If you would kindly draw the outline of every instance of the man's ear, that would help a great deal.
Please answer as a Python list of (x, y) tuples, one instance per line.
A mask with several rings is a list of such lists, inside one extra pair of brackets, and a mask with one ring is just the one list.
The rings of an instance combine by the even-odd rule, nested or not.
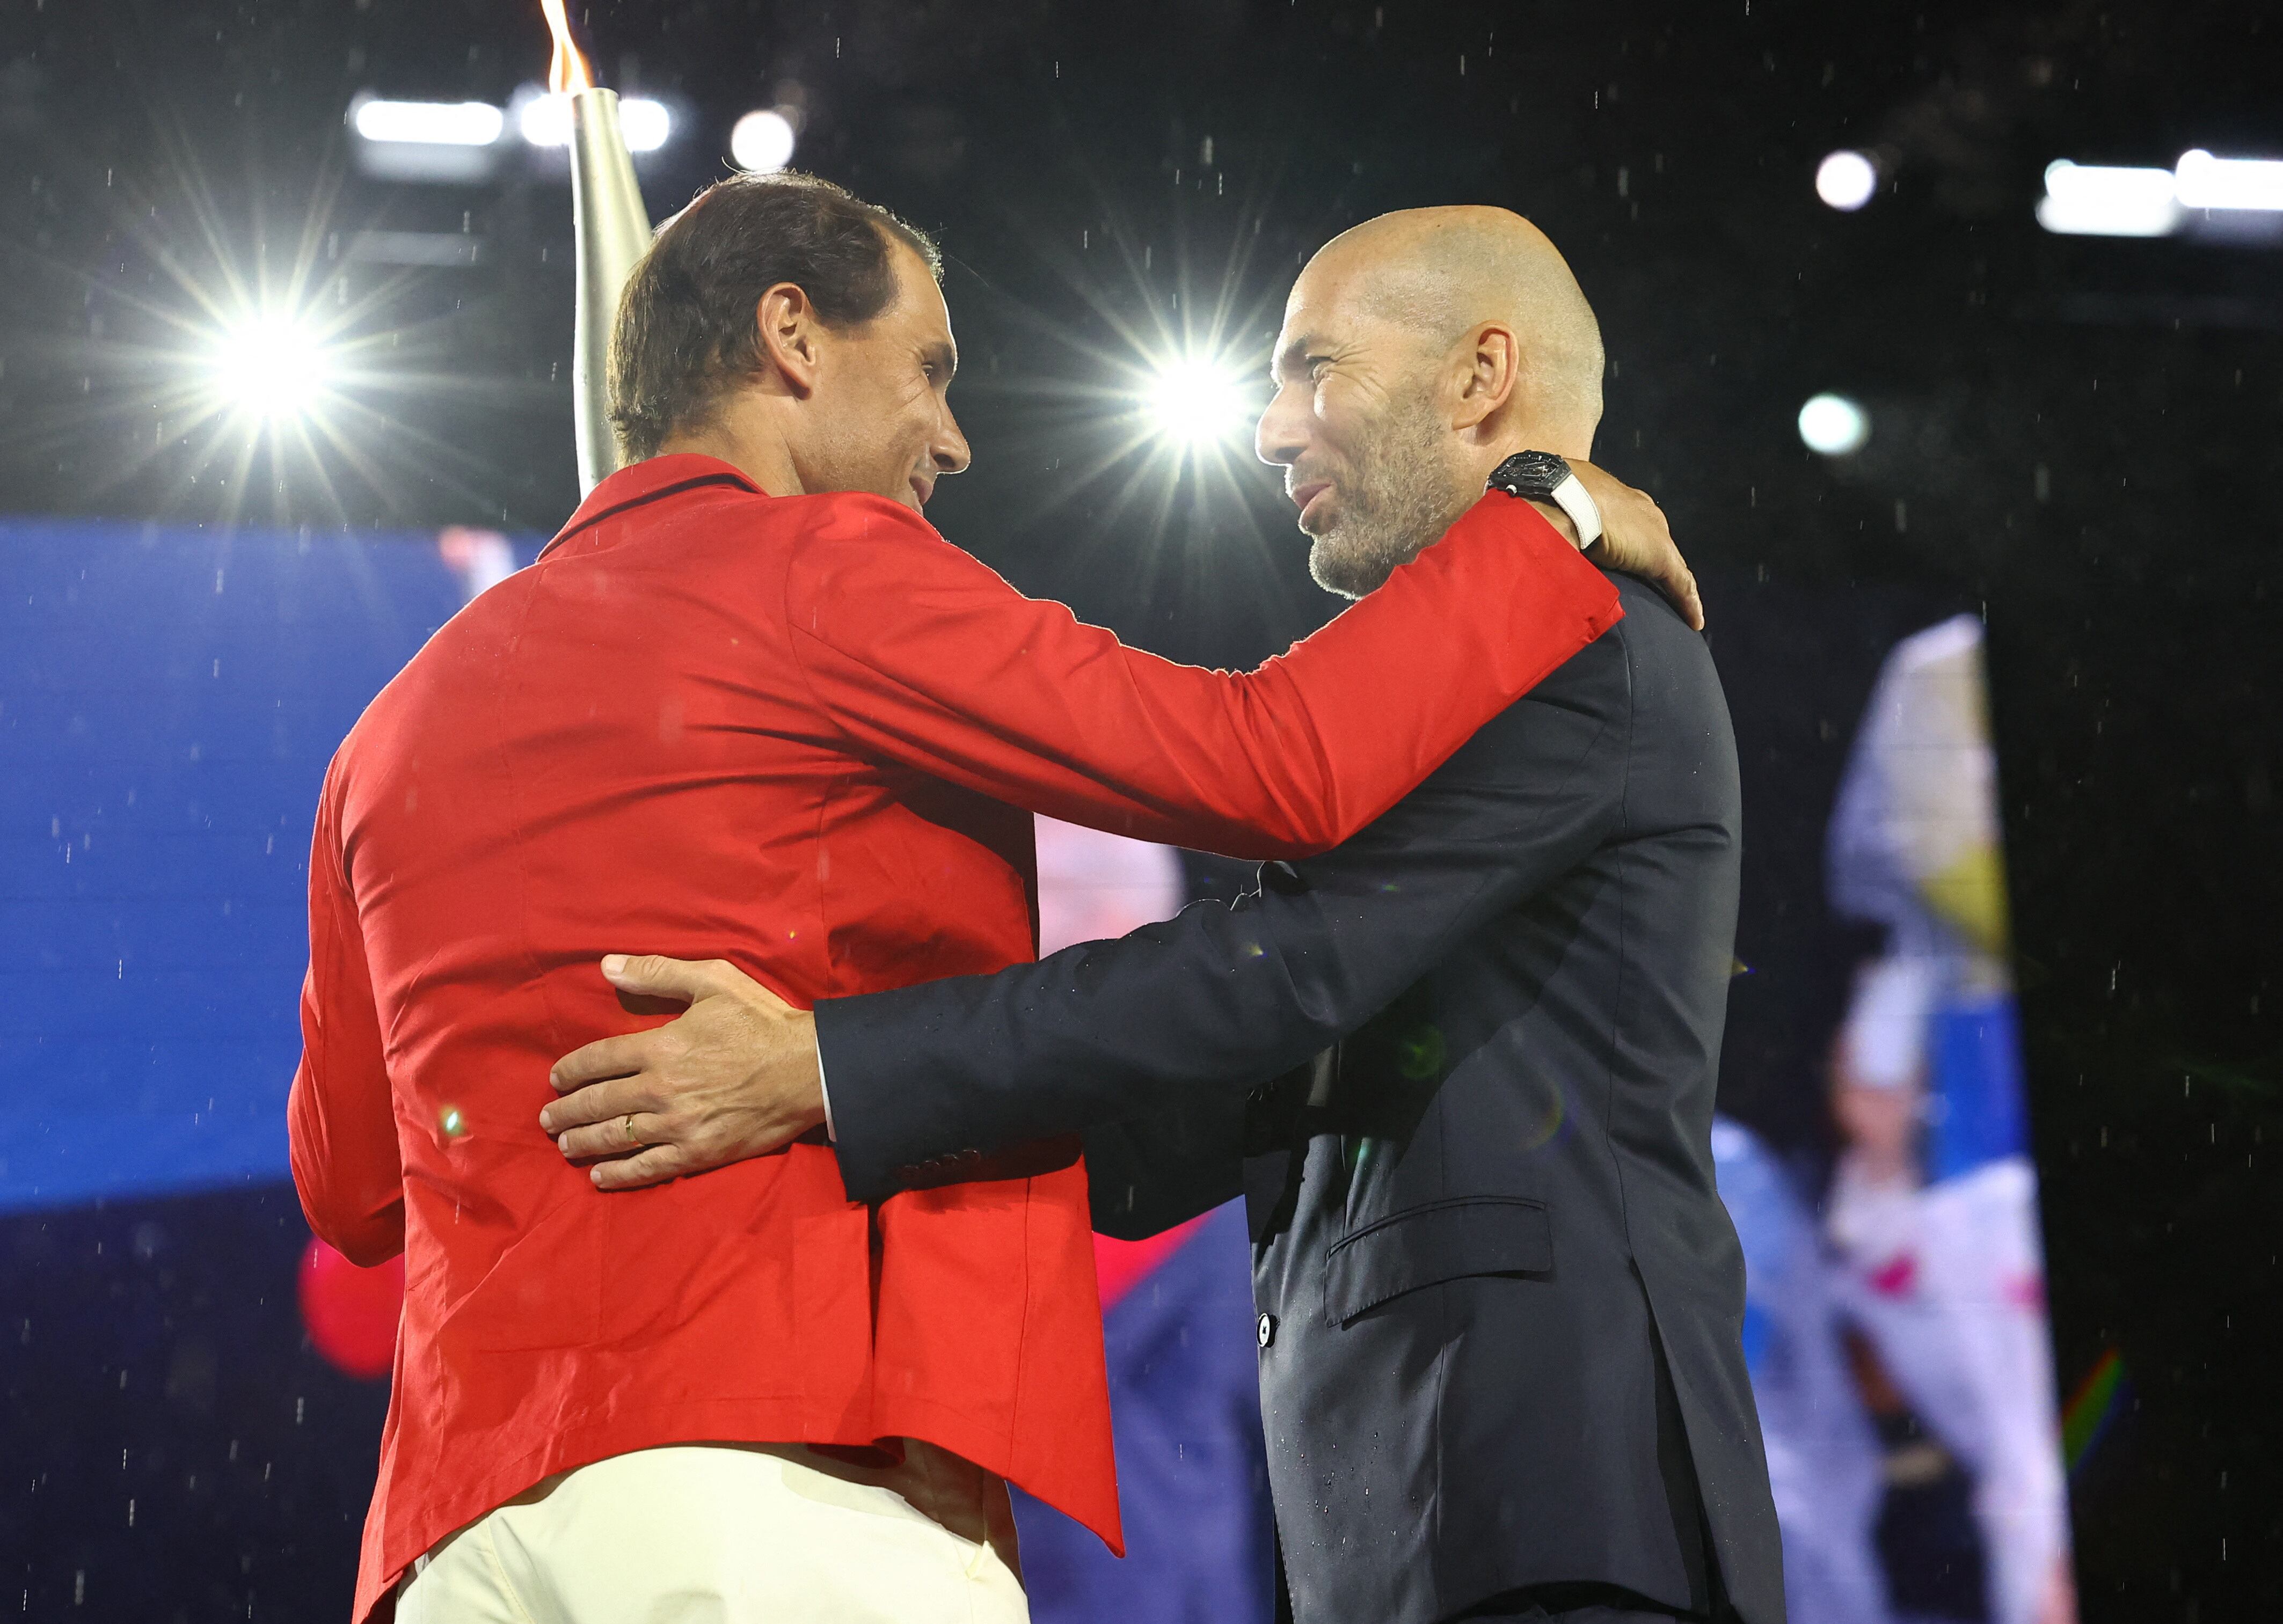
[(1454, 359), (1459, 385), (1453, 427), (1462, 431), (1478, 428), (1501, 411), (1519, 390), (1522, 359), (1520, 342), (1513, 330), (1499, 322), (1479, 325), (1461, 346)]
[(805, 397), (815, 388), (819, 366), (819, 322), (814, 308), (799, 285), (788, 283), (773, 285), (763, 293), (755, 308), (760, 350), (795, 395)]

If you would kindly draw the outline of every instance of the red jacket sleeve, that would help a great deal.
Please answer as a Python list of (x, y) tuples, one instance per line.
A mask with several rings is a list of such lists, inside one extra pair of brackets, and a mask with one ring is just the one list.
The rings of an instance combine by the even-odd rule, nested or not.
[(1309, 854), (1346, 840), (1426, 777), (1483, 725), (1622, 617), (1613, 585), (1526, 503), (1494, 493), (1477, 502), (1443, 538), (1323, 629), (1248, 674), (1201, 671), (1128, 648), (1056, 603), (1027, 599), (900, 504), (869, 496), (826, 498), (789, 558), (785, 608), (794, 647), (818, 703), (859, 746), (1037, 812), (1134, 837), (1258, 859)]
[(360, 927), (346, 877), (336, 775), (330, 772), (320, 802), (310, 862), (310, 959), (300, 1004), (305, 1049), (288, 1098), (290, 1162), (305, 1215), (315, 1233), (361, 1266), (378, 1264), (404, 1249), (404, 1208), (401, 1167), (383, 1045)]

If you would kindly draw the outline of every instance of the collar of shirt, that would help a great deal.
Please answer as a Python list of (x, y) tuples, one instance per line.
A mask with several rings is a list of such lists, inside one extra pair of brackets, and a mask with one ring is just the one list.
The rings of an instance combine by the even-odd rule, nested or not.
[(576, 533), (615, 514), (700, 486), (731, 483), (756, 494), (764, 494), (748, 476), (729, 463), (710, 455), (686, 453), (657, 456), (620, 469), (598, 484), (540, 555), (542, 559)]

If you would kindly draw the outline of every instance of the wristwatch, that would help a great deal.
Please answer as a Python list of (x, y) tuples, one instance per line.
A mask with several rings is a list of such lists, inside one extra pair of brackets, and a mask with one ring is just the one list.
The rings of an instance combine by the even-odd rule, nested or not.
[(1563, 457), (1551, 453), (1526, 449), (1507, 458), (1489, 475), (1485, 488), (1499, 490), (1520, 499), (1554, 502), (1570, 517), (1577, 529), (1580, 551), (1591, 548), (1604, 532), (1597, 505)]

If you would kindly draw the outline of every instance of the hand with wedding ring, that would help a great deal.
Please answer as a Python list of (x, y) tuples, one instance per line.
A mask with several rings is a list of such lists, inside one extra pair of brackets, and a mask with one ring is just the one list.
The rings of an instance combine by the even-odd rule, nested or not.
[(561, 1096), (541, 1111), (540, 1121), (567, 1160), (592, 1163), (589, 1177), (599, 1190), (624, 1190), (656, 1184), (778, 1149), (824, 1122), (823, 1100), (812, 1016), (791, 1006), (729, 963), (613, 954), (601, 961), (604, 975), (622, 994), (688, 1001), (688, 1011), (665, 1026), (593, 1042), (557, 1061), (549, 1079)]

